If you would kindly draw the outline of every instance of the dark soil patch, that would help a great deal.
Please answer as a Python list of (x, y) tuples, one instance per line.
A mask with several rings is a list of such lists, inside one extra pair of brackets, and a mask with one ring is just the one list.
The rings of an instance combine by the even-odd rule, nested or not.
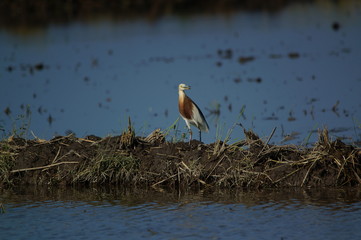
[(57, 137), (49, 141), (13, 138), (0, 142), (0, 186), (7, 186), (33, 184), (41, 185), (106, 184), (131, 185), (135, 186), (172, 187), (180, 188), (189, 187), (204, 187), (215, 186), (231, 188), (236, 187), (249, 188), (301, 186), (307, 187), (326, 186), (356, 186), (361, 184), (361, 149), (345, 144), (339, 140), (333, 141), (329, 139), (327, 129), (320, 132), (319, 141), (311, 148), (287, 145), (277, 146), (267, 144), (251, 131), (244, 131), (246, 139), (238, 143), (230, 144), (219, 142), (205, 145), (198, 141), (170, 143), (164, 141), (164, 137), (158, 129), (146, 138), (135, 137), (130, 127), (128, 132), (124, 132), (121, 136), (101, 138), (94, 136), (89, 136), (85, 138), (76, 138), (72, 136)]

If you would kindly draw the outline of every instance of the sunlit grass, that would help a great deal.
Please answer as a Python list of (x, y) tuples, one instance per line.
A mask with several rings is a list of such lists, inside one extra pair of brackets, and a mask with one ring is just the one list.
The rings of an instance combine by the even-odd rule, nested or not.
[(104, 149), (100, 148), (96, 156), (83, 164), (80, 167), (75, 173), (73, 181), (76, 182), (81, 182), (100, 183), (109, 182), (118, 183), (129, 182), (133, 180), (132, 177), (136, 174), (139, 167), (139, 159), (123, 152), (112, 149)]
[(307, 146), (310, 142), (309, 142), (311, 138), (311, 137), (317, 128), (318, 126), (317, 122), (313, 127), (309, 132), (309, 133), (304, 139), (301, 145), (303, 146)]
[(4, 141), (0, 141), (0, 182), (9, 184), (10, 182), (9, 177), (10, 171), (12, 168), (15, 162), (15, 157), (17, 154), (14, 148), (9, 144), (7, 140), (2, 140)]
[(168, 141), (173, 143), (183, 141), (189, 137), (189, 134), (188, 129), (185, 129), (185, 131), (181, 131), (179, 128), (179, 121), (181, 118), (182, 117), (178, 117), (171, 125), (164, 130), (163, 131), (164, 136), (168, 139)]

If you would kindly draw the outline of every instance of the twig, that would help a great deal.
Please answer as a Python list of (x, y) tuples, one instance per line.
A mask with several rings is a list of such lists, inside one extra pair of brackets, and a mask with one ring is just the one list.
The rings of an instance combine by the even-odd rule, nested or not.
[(30, 132), (35, 139), (38, 139), (38, 137), (36, 136), (32, 130)]
[(241, 170), (242, 172), (256, 175), (260, 176), (258, 175), (262, 175), (266, 176), (273, 184), (273, 181), (269, 175), (264, 172), (260, 172), (250, 171), (242, 169)]
[(77, 139), (84, 142), (95, 143), (97, 143), (97, 141), (95, 141), (88, 139), (82, 138)]
[(302, 182), (301, 187), (302, 187), (311, 169), (318, 160), (314, 160), (314, 161), (311, 165), (306, 173)]
[[(347, 163), (347, 159), (345, 159), (344, 155), (343, 157), (344, 161), (343, 162), (341, 165), (341, 168), (340, 166), (339, 171), (337, 175), (336, 181), (336, 183), (339, 178), (341, 174), (341, 173), (344, 169), (345, 164)], [(335, 157), (334, 160), (337, 162), (335, 163), (339, 163), (336, 159)]]
[(190, 172), (192, 172), (190, 168), (182, 161), (179, 163), (181, 164)]
[[(71, 154), (75, 154), (77, 157), (81, 158), (81, 155), (72, 149), (70, 151), (58, 158), (57, 158), (58, 156), (55, 157), (53, 161), (54, 164), (56, 159), (57, 162), (58, 161), (59, 161), (67, 156)], [(61, 147), (60, 147), (58, 152), (57, 155), (59, 154), (60, 150)]]
[(180, 169), (178, 166), (177, 170), (178, 184), (179, 182), (178, 186), (178, 190), (180, 190), (180, 181), (181, 183), (180, 174), (180, 170), (178, 169)]
[(52, 162), (52, 163), (56, 163), (56, 161), (60, 153), (61, 147), (62, 146), (60, 146), (56, 155)]
[(223, 156), (217, 163), (213, 168), (206, 178), (206, 181), (209, 177), (220, 163), (225, 157), (225, 155), (223, 155)]
[(259, 153), (257, 157), (259, 157), (265, 148), (266, 147), (273, 136), (277, 128), (278, 127), (274, 127), (270, 135), (267, 140), (262, 149)]
[(39, 145), (39, 143), (40, 143), (44, 144), (42, 143), (47, 143), (48, 141), (44, 139), (41, 139), (35, 135), (33, 131), (30, 131), (32, 135)]
[(179, 157), (171, 155), (160, 153), (156, 153), (157, 155), (171, 158), (179, 159)]
[(352, 169), (353, 172), (359, 184), (361, 184), (361, 179), (358, 175), (354, 169)]
[(205, 185), (206, 185), (208, 184), (204, 181), (198, 178), (197, 181), (202, 184)]
[[(52, 139), (48, 141), (44, 140), (41, 139), (36, 145), (41, 145), (48, 144), (61, 141), (62, 140), (66, 139), (72, 136), (74, 134), (72, 133), (70, 134), (69, 135), (56, 138)], [(63, 145), (68, 146), (67, 144), (63, 144)]]
[(144, 171), (144, 173), (158, 176), (160, 175), (160, 173), (156, 173), (147, 171)]
[(283, 180), (292, 175), (302, 169), (300, 168), (299, 168), (295, 170), (285, 176), (284, 176), (277, 180), (273, 182), (273, 184), (277, 183)]
[(175, 174), (171, 176), (156, 183), (151, 186), (154, 187), (155, 187), (155, 186), (160, 184), (168, 180), (177, 176), (178, 174), (179, 173)]
[(60, 163), (56, 163), (44, 166), (38, 167), (28, 168), (12, 170), (11, 173), (15, 173), (20, 172), (36, 170), (44, 169), (60, 165), (65, 164), (77, 164), (80, 162), (58, 162)]

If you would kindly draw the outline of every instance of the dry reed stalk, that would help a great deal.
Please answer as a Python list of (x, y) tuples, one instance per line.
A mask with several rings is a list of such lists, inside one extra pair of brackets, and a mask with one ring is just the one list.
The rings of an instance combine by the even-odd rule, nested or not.
[(152, 144), (156, 143), (160, 143), (158, 144), (165, 142), (165, 136), (161, 130), (159, 129), (157, 129), (155, 130), (142, 140), (144, 141), (144, 142)]
[[(304, 184), (306, 180), (311, 169), (311, 167), (312, 169), (314, 165), (317, 161), (318, 160), (314, 160), (310, 167), (308, 169), (302, 181), (301, 186), (301, 188)], [(299, 169), (301, 169), (300, 167)]]
[(172, 175), (171, 176), (156, 183), (151, 185), (152, 188), (153, 186), (153, 188), (162, 183), (177, 176), (178, 174), (179, 173)]
[(29, 171), (45, 169), (60, 165), (65, 164), (77, 164), (80, 162), (74, 162), (76, 161), (72, 162), (71, 161), (67, 162), (60, 162), (44, 166), (30, 168), (18, 169), (10, 171), (11, 173), (15, 173), (20, 172)]
[(222, 157), (216, 164), (206, 178), (206, 181), (210, 176), (217, 167), (223, 160), (226, 156), (225, 155), (223, 156)]
[(120, 149), (128, 149), (133, 147), (135, 143), (135, 134), (134, 130), (132, 126), (130, 116), (128, 119), (128, 129), (125, 131), (124, 131), (120, 137)]
[(270, 135), (265, 143), (263, 147), (257, 156), (258, 158), (266, 147), (267, 147), (269, 142), (273, 136), (275, 132), (277, 127), (274, 127)]
[(302, 169), (300, 168), (297, 169), (291, 172), (277, 180), (272, 182), (274, 184), (278, 183), (283, 180), (291, 176), (300, 170)]

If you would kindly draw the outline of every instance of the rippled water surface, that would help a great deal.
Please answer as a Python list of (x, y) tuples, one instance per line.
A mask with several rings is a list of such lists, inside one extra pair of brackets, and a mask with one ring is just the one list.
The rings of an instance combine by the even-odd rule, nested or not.
[(295, 190), (233, 191), (199, 191), (185, 193), (181, 192), (147, 190), (95, 189), (78, 189), (54, 190), (29, 187), (25, 189), (17, 189), (9, 191), (2, 191), (0, 200), (3, 205), (4, 212), (0, 215), (0, 239), (153, 239), (359, 239), (361, 235), (361, 208), (360, 193), (358, 189), (347, 189), (329, 190), (321, 189), (311, 190), (303, 189)]
[[(79, 136), (94, 134), (101, 136), (120, 133), (127, 125), (127, 117), (131, 116), (138, 135), (146, 135), (156, 128), (164, 129), (172, 125), (179, 116), (177, 105), (177, 85), (182, 82), (193, 86), (188, 93), (202, 109), (210, 125), (210, 133), (203, 135), (203, 140), (208, 143), (225, 137), (227, 131), (236, 121), (254, 130), (261, 136), (268, 136), (274, 127), (278, 127), (272, 141), (278, 142), (295, 138), (296, 143), (308, 141), (309, 133), (327, 125), (332, 136), (343, 137), (352, 142), (360, 139), (361, 118), (360, 111), (361, 67), (361, 9), (359, 1), (325, 2), (310, 4), (292, 4), (276, 12), (234, 12), (229, 14), (199, 15), (184, 17), (168, 16), (152, 21), (141, 19), (131, 19), (127, 21), (112, 21), (106, 18), (85, 22), (72, 22), (68, 24), (54, 24), (35, 31), (0, 30), (0, 82), (0, 133), (9, 132), (30, 122), (28, 136), (32, 137), (30, 130), (38, 137), (48, 139), (57, 134), (65, 135), (74, 132)], [(185, 124), (181, 121), (175, 134), (179, 138), (181, 133), (186, 133)], [(241, 129), (236, 127), (232, 140), (243, 138)], [(16, 120), (18, 115), (27, 112), (29, 121), (23, 118)], [(315, 133), (310, 139), (315, 141)]]

